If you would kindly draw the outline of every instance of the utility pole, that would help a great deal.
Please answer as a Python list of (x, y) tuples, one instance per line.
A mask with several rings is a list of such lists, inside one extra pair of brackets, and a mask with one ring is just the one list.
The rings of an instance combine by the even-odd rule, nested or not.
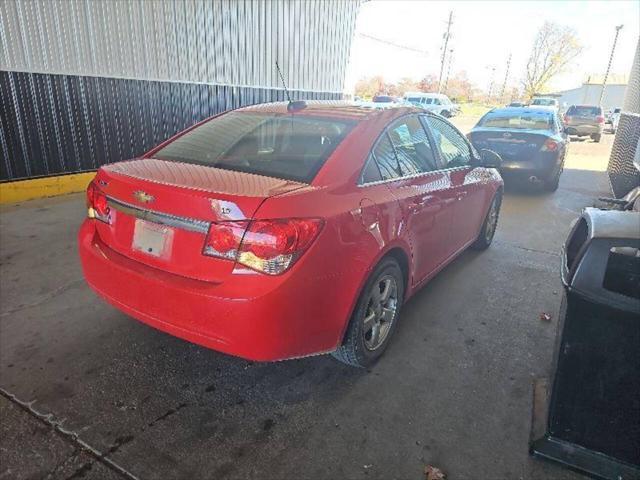
[(491, 100), (491, 96), (493, 91), (495, 72), (496, 70), (496, 66), (492, 66), (492, 71), (490, 79), (490, 82), (488, 90), (487, 100), (488, 104)]
[(502, 102), (504, 98), (504, 94), (506, 87), (508, 79), (510, 67), (512, 56), (510, 52), (506, 66), (506, 71), (505, 76), (500, 95), (499, 100)]
[(620, 30), (625, 26), (621, 24), (615, 27), (616, 31), (612, 48), (607, 69), (603, 81), (602, 88), (600, 97), (599, 102), (599, 106), (603, 107), (602, 106), (606, 85), (606, 84), (612, 63), (613, 58)]
[(442, 53), (440, 73), (439, 77), (438, 86), (438, 93), (441, 93), (442, 89), (442, 79), (444, 71), (445, 61), (447, 50), (448, 44), (451, 34), (451, 28), (453, 21), (453, 11), (451, 11), (449, 17), (447, 24), (447, 29), (444, 35), (444, 44)]
[(445, 78), (443, 91), (446, 95), (448, 84), (448, 80), (450, 75), (451, 67), (453, 56), (453, 49), (449, 49), (449, 58), (447, 72)]

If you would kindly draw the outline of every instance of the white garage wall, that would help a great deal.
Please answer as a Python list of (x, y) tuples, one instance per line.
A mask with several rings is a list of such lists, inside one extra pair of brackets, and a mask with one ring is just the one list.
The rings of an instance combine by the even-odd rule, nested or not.
[(0, 41), (2, 45), (0, 69), (9, 71), (203, 83), (242, 87), (281, 88), (274, 61), (279, 62), (291, 89), (341, 93), (360, 0), (274, 0), (270, 1), (230, 0), (1, 0), (0, 5)]

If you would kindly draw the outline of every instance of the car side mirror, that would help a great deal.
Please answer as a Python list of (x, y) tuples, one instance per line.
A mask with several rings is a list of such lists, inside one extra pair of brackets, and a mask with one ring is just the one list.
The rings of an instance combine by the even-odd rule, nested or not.
[(480, 163), (482, 167), (489, 168), (500, 168), (502, 161), (500, 155), (493, 151), (488, 149), (483, 149), (479, 151), (480, 155)]

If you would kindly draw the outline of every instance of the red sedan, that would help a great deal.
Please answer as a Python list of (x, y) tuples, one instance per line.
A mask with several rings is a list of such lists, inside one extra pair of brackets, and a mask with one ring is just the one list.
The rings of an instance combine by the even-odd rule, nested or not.
[(500, 158), (490, 150), (477, 153), (464, 136), (444, 118), (410, 108), (372, 110), (336, 102), (295, 102), (253, 106), (217, 115), (181, 133), (138, 159), (102, 166), (87, 190), (88, 215), (79, 232), (79, 251), (86, 280), (95, 291), (115, 307), (145, 323), (170, 334), (213, 349), (249, 359), (268, 361), (332, 352), (336, 358), (353, 365), (368, 366), (382, 354), (397, 326), (401, 305), (427, 281), (468, 247), (485, 248), (492, 242), (501, 203), (503, 183), (496, 169)]

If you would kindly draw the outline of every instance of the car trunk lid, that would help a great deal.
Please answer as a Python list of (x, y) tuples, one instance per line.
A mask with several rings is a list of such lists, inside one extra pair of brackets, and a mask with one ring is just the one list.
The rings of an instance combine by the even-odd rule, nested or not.
[(209, 257), (201, 254), (210, 222), (251, 219), (258, 208), (267, 198), (305, 187), (304, 183), (198, 165), (173, 162), (150, 158), (117, 163), (102, 167), (96, 177), (96, 184), (108, 198), (110, 210), (110, 224), (96, 220), (99, 237), (106, 245), (119, 253), (144, 264), (186, 277), (219, 283), (233, 270), (233, 261)]
[(471, 141), (477, 149), (487, 149), (497, 152), (504, 160), (511, 161), (524, 161), (533, 159), (542, 148), (549, 135), (548, 132), (542, 132), (531, 130), (518, 131), (495, 128), (489, 129), (479, 129), (472, 132), (470, 136)]

